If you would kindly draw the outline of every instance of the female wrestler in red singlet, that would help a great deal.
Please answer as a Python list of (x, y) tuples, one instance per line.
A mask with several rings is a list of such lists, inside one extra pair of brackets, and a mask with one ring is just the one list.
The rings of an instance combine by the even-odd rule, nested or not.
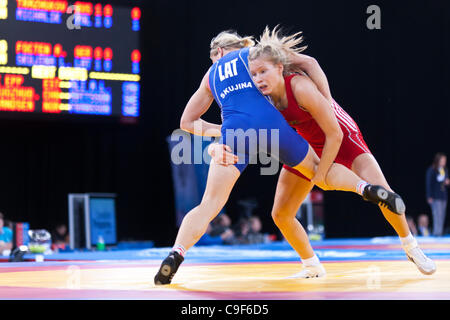
[[(288, 122), (304, 139), (308, 141), (320, 158), (325, 142), (326, 138), (324, 133), (313, 117), (308, 111), (298, 104), (292, 86), (294, 81), (294, 88), (296, 83), (296, 77), (305, 77), (305, 75), (297, 74), (291, 74), (284, 77), (287, 105), (283, 106), (278, 106), (277, 108)], [(335, 160), (335, 162), (343, 165), (352, 170), (353, 163), (358, 156), (371, 153), (365, 142), (357, 124), (334, 100), (331, 100), (331, 106), (335, 116), (343, 133), (343, 137), (341, 145)], [(288, 166), (284, 166), (285, 169), (295, 174), (308, 180), (305, 176)]]
[[(313, 102), (308, 100), (302, 93), (316, 85), (304, 74), (292, 73), (290, 61), (291, 54), (303, 51), (305, 47), (300, 48), (296, 47), (302, 40), (299, 33), (282, 38), (276, 28), (272, 31), (266, 29), (258, 44), (249, 56), (249, 65), (253, 80), (263, 94), (270, 97), (275, 107), (283, 114), (285, 118), (309, 143), (320, 157), (323, 150), (327, 148), (327, 128), (322, 125), (321, 115), (312, 108)], [(313, 187), (313, 183), (298, 172), (284, 165), (280, 174), (272, 214), (273, 219), (287, 240), (296, 250), (302, 258), (305, 268), (298, 276), (305, 277), (314, 277), (323, 275), (324, 271), (313, 251), (306, 233), (296, 218), (296, 214), (301, 204)], [(334, 162), (345, 166), (369, 183), (381, 185), (392, 192), (376, 160), (368, 148), (356, 123), (333, 99), (330, 94), (327, 98), (330, 103), (330, 115), (334, 116), (342, 131), (343, 135), (342, 143), (336, 155)], [(400, 238), (408, 259), (415, 263), (421, 272), (425, 274), (435, 273), (436, 267), (433, 261), (425, 256), (410, 231), (404, 214), (400, 215), (394, 213), (385, 207), (380, 206), (383, 215), (396, 231)]]

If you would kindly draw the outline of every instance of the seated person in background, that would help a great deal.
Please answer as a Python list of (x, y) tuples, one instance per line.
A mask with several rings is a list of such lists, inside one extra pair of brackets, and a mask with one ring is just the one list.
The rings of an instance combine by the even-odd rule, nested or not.
[(67, 227), (64, 223), (60, 223), (58, 224), (57, 224), (54, 230), (51, 235), (52, 239), (52, 250), (57, 251), (60, 249), (65, 249), (68, 244), (69, 246), (69, 236), (68, 232)]
[(12, 230), (8, 227), (5, 226), (5, 222), (3, 213), (0, 212), (0, 251), (1, 255), (5, 250), (11, 250), (12, 248), (12, 242), (13, 234)]
[(250, 229), (249, 232), (247, 236), (248, 240), (248, 243), (264, 243), (265, 241), (265, 237), (263, 233), (261, 233), (262, 225), (260, 218), (257, 216), (251, 216), (249, 220), (249, 225)]
[(229, 229), (231, 229), (231, 225), (232, 223), (230, 218), (227, 214), (223, 213), (220, 213), (216, 218), (211, 221), (211, 230), (210, 235), (214, 237), (214, 236), (218, 236), (222, 234)]
[(241, 218), (238, 222), (235, 227), (235, 244), (248, 244), (249, 242), (248, 235), (250, 231), (250, 228), (248, 220), (244, 218)]
[(197, 243), (197, 245), (222, 245), (233, 244), (235, 241), (234, 237), (234, 233), (230, 228), (224, 229), (224, 230), (221, 234), (215, 235), (211, 235), (211, 233), (213, 229), (211, 225), (212, 224), (209, 224), (205, 233), (200, 239)]
[(414, 236), (416, 236), (418, 235), (418, 231), (417, 230), (416, 225), (413, 218), (410, 216), (406, 216), (407, 223), (411, 232)]
[(419, 235), (424, 236), (430, 236), (429, 225), (429, 220), (428, 215), (424, 214), (420, 214), (418, 218), (418, 227)]

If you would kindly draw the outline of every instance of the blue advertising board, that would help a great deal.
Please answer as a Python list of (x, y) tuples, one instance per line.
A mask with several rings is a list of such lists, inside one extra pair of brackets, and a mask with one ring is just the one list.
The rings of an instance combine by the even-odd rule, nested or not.
[(105, 244), (110, 245), (117, 243), (116, 230), (116, 215), (115, 198), (111, 197), (92, 197), (92, 195), (89, 199), (90, 223), (91, 244), (97, 244), (100, 238), (103, 238)]

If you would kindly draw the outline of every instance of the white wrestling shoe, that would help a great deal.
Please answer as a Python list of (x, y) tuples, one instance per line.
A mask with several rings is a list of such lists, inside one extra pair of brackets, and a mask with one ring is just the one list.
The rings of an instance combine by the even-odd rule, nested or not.
[(418, 245), (417, 241), (415, 240), (406, 245), (403, 245), (403, 249), (404, 249), (408, 259), (416, 265), (420, 272), (426, 275), (432, 275), (436, 270), (436, 266), (433, 260), (432, 260), (425, 255)]
[(305, 267), (299, 272), (291, 276), (287, 277), (287, 278), (291, 279), (298, 278), (306, 278), (304, 279), (313, 278), (317, 278), (322, 277), (326, 275), (326, 273), (325, 269), (322, 264), (320, 264), (316, 266), (311, 266)]

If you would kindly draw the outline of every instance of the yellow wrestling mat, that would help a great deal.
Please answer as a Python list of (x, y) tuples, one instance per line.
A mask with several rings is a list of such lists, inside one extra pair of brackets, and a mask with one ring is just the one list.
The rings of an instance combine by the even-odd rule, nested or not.
[(112, 263), (97, 265), (75, 265), (47, 266), (28, 268), (9, 268), (0, 272), (0, 298), (6, 299), (176, 299), (363, 299), (450, 299), (450, 260), (436, 260), (437, 270), (435, 274), (429, 276), (421, 274), (413, 263), (406, 261), (397, 261), (323, 262), (327, 272), (326, 277), (310, 279), (296, 279), (288, 278), (301, 270), (301, 264), (297, 262), (230, 263), (182, 265), (169, 286), (155, 286), (152, 279), (160, 266), (154, 263)]

